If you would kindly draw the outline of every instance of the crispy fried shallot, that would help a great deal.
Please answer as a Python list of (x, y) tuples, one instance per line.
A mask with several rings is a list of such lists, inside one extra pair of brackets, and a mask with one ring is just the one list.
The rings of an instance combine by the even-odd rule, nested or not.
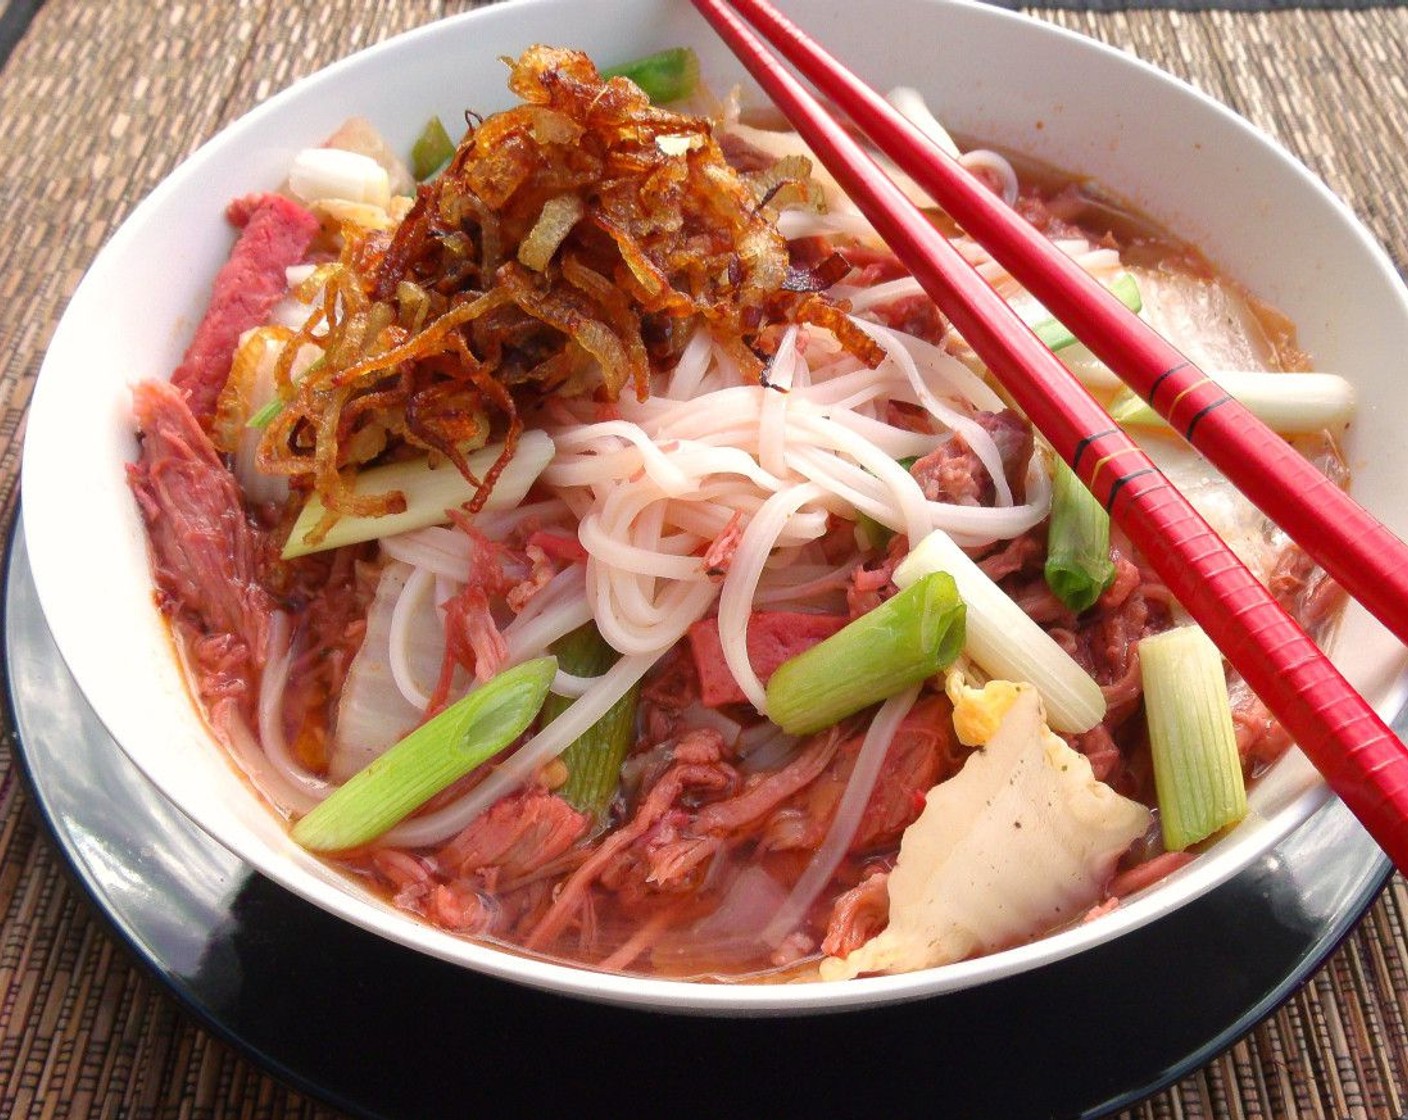
[[(322, 301), (295, 343), (317, 342), (324, 353), (301, 377), (291, 373), (298, 344), (287, 346), (274, 375), (284, 407), (266, 430), (259, 452), (259, 467), (319, 492), (329, 512), (319, 535), (341, 514), (395, 513), (405, 501), (399, 492), (354, 496), (351, 485), (360, 466), (416, 449), (450, 460), (478, 489), (469, 511), (478, 509), (514, 448), (523, 410), (550, 393), (592, 395), (610, 402), (629, 386), (641, 400), (649, 396), (651, 372), (672, 367), (692, 332), (703, 324), (747, 376), (762, 377), (769, 347), (762, 331), (778, 321), (811, 321), (830, 327), (872, 365), (881, 355), (819, 291), (839, 270), (818, 270), (802, 280), (774, 223), (781, 207), (821, 205), (807, 160), (791, 156), (755, 172), (741, 173), (729, 165), (706, 120), (661, 110), (626, 78), (603, 80), (585, 54), (538, 45), (511, 64), (509, 87), (523, 103), (472, 125), (443, 174), (420, 186), (411, 209), (393, 231), (345, 225), (341, 254), (304, 286)], [(506, 450), (483, 480), (473, 477), (464, 454), (502, 432)]]

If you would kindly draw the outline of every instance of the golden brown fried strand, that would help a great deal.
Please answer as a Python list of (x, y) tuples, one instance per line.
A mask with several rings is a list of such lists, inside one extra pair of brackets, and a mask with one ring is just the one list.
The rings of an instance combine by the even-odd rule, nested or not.
[(347, 225), (339, 262), (320, 270), (324, 357), (294, 383), (289, 358), (275, 372), (284, 410), (267, 429), (259, 453), (261, 467), (320, 493), (332, 522), (339, 513), (390, 513), (405, 503), (400, 493), (355, 496), (352, 487), (360, 467), (414, 447), (448, 458), (479, 488), (471, 510), (483, 503), (502, 464), (481, 481), (470, 474), (461, 449), (502, 430), (511, 456), (524, 407), (546, 394), (567, 393), (615, 399), (628, 384), (641, 400), (649, 394), (651, 369), (670, 368), (697, 326), (706, 326), (746, 376), (761, 377), (764, 366), (762, 331), (780, 320), (808, 320), (833, 328), (868, 361), (879, 360), (873, 343), (849, 327), (841, 311), (812, 292), (798, 292), (775, 216), (780, 206), (818, 205), (808, 161), (792, 157), (748, 176), (730, 166), (705, 120), (661, 110), (626, 78), (603, 80), (585, 54), (538, 45), (510, 65), (509, 85), (524, 103), (472, 126), (442, 175), (421, 187), (406, 217), (391, 234)]

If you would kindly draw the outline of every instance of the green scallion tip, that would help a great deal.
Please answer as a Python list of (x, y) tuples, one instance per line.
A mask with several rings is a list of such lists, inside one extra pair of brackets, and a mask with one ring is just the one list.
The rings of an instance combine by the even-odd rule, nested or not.
[[(1049, 316), (1032, 325), (1032, 330), (1045, 345), (1054, 352), (1075, 344), (1077, 339), (1057, 318)], [(1109, 286), (1109, 290), (1132, 311), (1138, 312), (1142, 307), (1142, 301), (1135, 278), (1129, 273), (1123, 272), (1116, 276)]]
[(373, 841), (442, 790), (508, 746), (527, 729), (540, 710), (556, 670), (556, 659), (547, 656), (529, 661), (504, 671), (414, 730), (344, 784), (294, 825), (291, 837), (304, 848), (317, 851), (346, 850)]
[(411, 171), (417, 181), (422, 182), (433, 177), (448, 163), (455, 153), (455, 146), (439, 117), (435, 115), (427, 123), (411, 148)]
[[(639, 689), (638, 682), (594, 724), (566, 748), (560, 757), (567, 768), (567, 779), (556, 792), (575, 808), (594, 817), (600, 823), (604, 821), (620, 783), (621, 766), (635, 739), (637, 704)], [(601, 636), (594, 623), (588, 623), (557, 641), (552, 647), (562, 671), (576, 676), (596, 677), (605, 673), (617, 660), (617, 653)], [(544, 726), (565, 712), (575, 700), (550, 693), (543, 707)]]
[(821, 730), (936, 674), (959, 655), (965, 638), (965, 608), (950, 574), (936, 571), (921, 578), (835, 634), (779, 666), (768, 682), (766, 694), (769, 718), (788, 733), (802, 735)]
[(682, 99), (693, 93), (699, 81), (699, 61), (693, 49), (685, 47), (667, 49), (618, 66), (603, 69), (600, 73), (603, 78), (626, 77), (640, 87), (654, 104), (663, 104)]
[(1053, 475), (1053, 491), (1044, 574), (1049, 588), (1065, 606), (1078, 613), (1093, 605), (1114, 577), (1115, 567), (1109, 555), (1110, 525), (1109, 514), (1064, 461), (1058, 461)]

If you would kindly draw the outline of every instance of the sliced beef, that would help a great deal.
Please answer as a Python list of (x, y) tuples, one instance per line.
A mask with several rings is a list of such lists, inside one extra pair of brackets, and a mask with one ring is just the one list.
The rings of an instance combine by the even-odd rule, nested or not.
[[(835, 615), (780, 611), (754, 613), (749, 620), (747, 647), (750, 664), (764, 683), (782, 663), (834, 634), (846, 624), (847, 618)], [(689, 632), (689, 642), (699, 682), (701, 702), (711, 707), (747, 701), (725, 660), (716, 617), (694, 623)]]
[(287, 287), (285, 269), (302, 261), (320, 224), (314, 215), (294, 201), (273, 193), (237, 200), (227, 211), (232, 222), (243, 227), (230, 255), (216, 276), (209, 305), (181, 362), (172, 376), (172, 383), (186, 394), (192, 411), (203, 427), (208, 426), (228, 375), (240, 334), (262, 324)]
[[(934, 785), (957, 772), (968, 752), (957, 740), (952, 731), (952, 708), (946, 696), (932, 695), (920, 701), (900, 725), (892, 741), (849, 850), (853, 853), (869, 852), (894, 843), (922, 809), (924, 794)], [(772, 850), (814, 849), (822, 843), (848, 784), (864, 739), (863, 731), (843, 741), (821, 775), (781, 806), (765, 824), (765, 845)]]

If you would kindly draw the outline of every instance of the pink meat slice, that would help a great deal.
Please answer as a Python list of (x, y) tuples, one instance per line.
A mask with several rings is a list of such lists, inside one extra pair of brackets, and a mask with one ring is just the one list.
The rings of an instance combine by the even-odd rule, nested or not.
[(265, 322), (272, 307), (287, 290), (286, 269), (302, 261), (320, 225), (317, 218), (297, 202), (271, 193), (238, 200), (228, 208), (228, 217), (243, 230), (215, 280), (209, 305), (181, 362), (173, 374), (172, 383), (187, 395), (192, 412), (203, 427), (208, 427), (229, 372), (240, 334)]
[[(847, 618), (835, 615), (779, 611), (754, 613), (749, 620), (747, 643), (749, 660), (754, 670), (765, 683), (781, 664), (836, 633), (848, 622)], [(690, 629), (688, 638), (699, 681), (701, 703), (711, 707), (747, 701), (725, 660), (716, 617), (696, 622)]]

